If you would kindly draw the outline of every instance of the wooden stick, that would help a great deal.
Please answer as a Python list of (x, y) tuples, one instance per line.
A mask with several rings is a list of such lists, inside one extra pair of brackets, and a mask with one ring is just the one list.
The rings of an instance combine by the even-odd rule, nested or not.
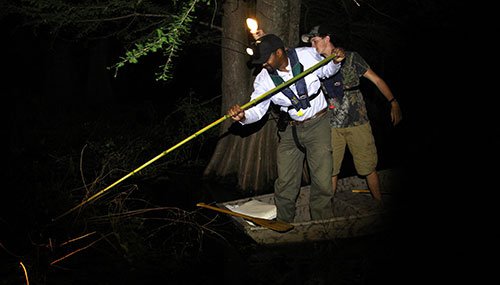
[(352, 192), (355, 193), (370, 193), (370, 190), (368, 189), (352, 189)]
[(204, 203), (198, 203), (197, 206), (205, 208), (224, 213), (231, 215), (240, 217), (250, 221), (256, 224), (273, 230), (279, 232), (286, 232), (294, 228), (294, 226), (290, 224), (284, 222), (273, 220), (264, 219), (250, 216), (225, 209), (208, 205)]
[[(351, 189), (352, 193), (371, 193), (369, 189), (352, 189), (352, 191)], [(381, 192), (381, 194), (390, 194), (390, 192)]]

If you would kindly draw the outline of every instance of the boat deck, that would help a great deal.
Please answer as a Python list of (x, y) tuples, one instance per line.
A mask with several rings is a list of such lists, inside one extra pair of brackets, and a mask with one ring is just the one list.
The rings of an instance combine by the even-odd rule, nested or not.
[[(384, 207), (380, 207), (366, 190), (367, 188), (365, 180), (356, 176), (339, 179), (338, 190), (334, 199), (333, 218), (326, 220), (311, 220), (309, 212), (309, 186), (302, 187), (297, 202), (297, 210), (295, 219), (293, 223), (294, 229), (285, 233), (279, 233), (263, 227), (257, 226), (239, 217), (233, 217), (239, 227), (259, 244), (291, 243), (362, 236), (377, 232), (383, 228), (385, 220), (393, 210), (393, 204), (391, 192), (398, 184), (394, 170), (379, 171), (381, 187), (385, 192), (383, 196)], [(252, 200), (256, 200), (274, 206), (274, 197), (273, 193), (221, 203), (218, 206), (233, 210)]]

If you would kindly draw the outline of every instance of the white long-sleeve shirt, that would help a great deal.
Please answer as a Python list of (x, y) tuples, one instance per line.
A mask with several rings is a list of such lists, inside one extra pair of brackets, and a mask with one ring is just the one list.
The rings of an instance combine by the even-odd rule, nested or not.
[[(271, 97), (260, 102), (256, 105), (246, 110), (245, 111), (245, 122), (239, 121), (243, 124), (249, 124), (260, 120), (266, 113), (271, 102), (277, 105), (281, 106), (281, 110), (288, 112), (293, 120), (302, 121), (310, 118), (323, 109), (327, 107), (327, 101), (321, 90), (320, 79), (330, 77), (339, 71), (341, 65), (333, 63), (333, 61), (330, 61), (304, 77), (307, 89), (309, 95), (315, 94), (319, 91), (321, 93), (312, 100), (309, 101), (311, 106), (303, 111), (303, 116), (298, 116), (297, 112), (294, 108), (288, 109), (292, 104), (289, 98), (281, 92), (276, 93)], [(276, 87), (267, 70), (264, 67), (256, 77), (253, 85), (255, 89), (251, 95), (251, 100), (255, 99), (270, 90)], [(302, 64), (305, 70), (309, 68), (325, 58), (318, 54), (314, 48), (310, 47), (295, 48), (300, 63)], [(277, 71), (278, 75), (286, 82), (293, 77), (292, 69), (290, 64), (290, 60), (288, 60), (287, 72)], [(295, 83), (288, 87), (297, 95)]]

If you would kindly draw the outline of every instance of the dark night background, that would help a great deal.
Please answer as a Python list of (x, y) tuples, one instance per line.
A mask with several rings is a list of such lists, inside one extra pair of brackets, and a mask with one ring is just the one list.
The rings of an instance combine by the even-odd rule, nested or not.
[[(244, 238), (229, 230), (220, 228), (230, 242), (208, 240), (202, 254), (189, 253), (175, 269), (169, 263), (167, 273), (151, 264), (158, 260), (153, 258), (131, 268), (110, 257), (109, 252), (93, 251), (61, 268), (50, 268), (45, 273), (53, 280), (34, 284), (150, 284), (156, 279), (166, 283), (185, 277), (179, 284), (217, 283), (266, 284), (264, 275), (277, 284), (389, 284), (416, 284), (442, 282), (465, 276), (466, 272), (450, 272), (442, 268), (446, 264), (455, 268), (457, 247), (450, 247), (450, 240), (463, 239), (462, 225), (456, 220), (463, 214), (457, 197), (449, 197), (445, 192), (461, 193), (463, 185), (456, 185), (448, 179), (456, 176), (457, 157), (450, 143), (457, 136), (460, 101), (463, 91), (448, 74), (459, 73), (462, 66), (455, 56), (458, 44), (463, 40), (462, 4), (451, 4), (431, 15), (420, 15), (416, 11), (405, 23), (398, 47), (379, 74), (386, 80), (401, 104), (404, 117), (402, 124), (393, 130), (381, 121), (376, 134), (382, 166), (404, 168), (407, 191), (399, 199), (405, 208), (395, 220), (393, 229), (389, 234), (359, 241), (340, 241), (330, 244), (311, 245), (293, 249), (301, 258), (294, 259), (286, 248), (265, 251), (267, 262), (280, 264), (274, 271), (256, 263), (260, 249), (248, 245)], [(2, 79), (5, 139), (9, 148), (4, 161), (1, 219), (2, 239), (1, 258), (10, 281), (20, 270), (14, 257), (44, 255), (34, 249), (37, 242), (46, 241), (47, 228), (40, 225), (69, 207), (51, 210), (49, 202), (61, 201), (56, 192), (40, 193), (33, 191), (49, 185), (63, 188), (67, 186), (63, 169), (50, 169), (55, 166), (66, 167), (53, 161), (72, 159), (77, 166), (80, 152), (85, 144), (109, 136), (116, 143), (129, 144), (130, 137), (124, 135), (155, 137), (146, 131), (166, 117), (173, 132), (186, 123), (175, 115), (168, 117), (180, 99), (195, 95), (200, 102), (214, 99), (215, 106), (220, 105), (220, 49), (216, 46), (191, 46), (182, 51), (175, 69), (175, 79), (169, 83), (159, 83), (153, 78), (158, 58), (150, 57), (136, 65), (127, 66), (119, 71), (117, 78), (102, 68), (112, 65), (124, 50), (118, 43), (95, 41), (77, 44), (45, 35), (43, 30), (35, 34), (27, 27), (19, 26), (15, 18), (2, 19), (3, 74)], [(218, 185), (199, 186), (203, 168), (216, 141), (209, 139), (202, 145), (195, 164), (182, 165), (182, 169), (168, 166), (149, 180), (137, 180), (148, 197), (166, 205), (173, 196), (180, 201), (176, 206), (190, 210), (194, 209), (193, 201), (238, 195)], [(128, 166), (135, 167), (171, 146), (159, 139), (151, 142), (153, 151), (144, 153)], [(309, 255), (316, 250), (335, 254), (316, 257), (314, 264)], [(381, 101), (368, 100), (369, 107), (376, 113)], [(327, 279), (319, 273), (311, 273), (314, 269), (330, 271)], [(216, 120), (221, 111), (216, 107), (209, 110)], [(211, 118), (194, 127), (194, 131), (212, 122)], [(23, 284), (23, 277), (19, 274), (18, 283), (0, 283), (5, 284)], [(173, 142), (186, 138), (181, 132)], [(334, 270), (324, 265), (330, 262), (336, 266)], [(185, 188), (193, 190), (189, 193), (178, 193)], [(283, 260), (298, 260), (294, 262), (281, 264)], [(99, 277), (103, 270), (109, 277)], [(461, 255), (467, 253), (462, 244)], [(50, 181), (39, 181), (43, 177)]]

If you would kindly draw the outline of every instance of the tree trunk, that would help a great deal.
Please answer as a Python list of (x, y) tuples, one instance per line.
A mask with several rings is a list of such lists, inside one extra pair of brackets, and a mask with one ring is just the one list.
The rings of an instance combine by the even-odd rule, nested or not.
[(294, 47), (298, 45), (299, 38), (300, 10), (301, 0), (281, 0), (279, 1), (257, 1), (257, 19), (259, 22), (259, 27), (263, 29), (267, 33), (272, 33), (278, 35), (284, 42), (287, 47)]
[[(252, 85), (254, 78), (252, 71), (248, 66), (249, 56), (245, 54), (246, 47), (240, 43), (249, 43), (249, 34), (245, 24), (245, 19), (252, 15), (257, 15), (257, 20), (261, 28), (268, 33), (274, 33), (281, 37), (287, 45), (298, 39), (300, 0), (288, 1), (277, 1), (271, 5), (263, 1), (257, 1), (255, 6), (245, 1), (232, 0), (224, 2), (222, 26), (222, 70), (223, 74), (222, 85), (222, 115), (226, 112), (229, 107), (235, 104), (242, 105), (250, 100), (250, 95), (253, 89)], [(205, 171), (205, 176), (212, 175), (221, 177), (236, 176), (240, 188), (247, 191), (252, 191), (256, 193), (263, 192), (271, 187), (277, 175), (276, 164), (277, 132), (276, 123), (268, 118), (273, 118), (272, 114), (265, 117), (261, 121), (251, 125), (243, 127), (229, 119), (221, 124), (220, 137), (213, 155)], [(257, 13), (251, 8), (256, 7)]]

